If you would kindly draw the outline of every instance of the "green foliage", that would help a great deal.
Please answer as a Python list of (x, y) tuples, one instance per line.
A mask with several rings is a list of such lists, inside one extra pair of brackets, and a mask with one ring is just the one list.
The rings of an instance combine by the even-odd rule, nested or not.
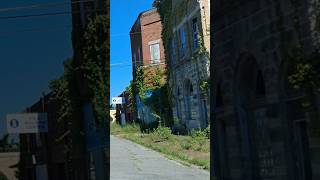
[(207, 138), (207, 133), (204, 131), (202, 131), (193, 129), (190, 131), (190, 135), (191, 137), (196, 139), (197, 138)]
[(72, 66), (72, 60), (71, 58), (64, 60), (64, 74), (60, 77), (58, 79), (52, 80), (49, 84), (49, 88), (50, 88), (52, 92), (52, 96), (50, 100), (52, 102), (58, 107), (58, 121), (71, 121), (72, 119), (73, 114), (76, 110), (75, 109), (75, 105), (77, 101), (78, 103), (76, 96), (73, 91), (75, 87), (72, 87), (74, 80), (74, 69)]
[(204, 80), (200, 81), (200, 89), (203, 91), (207, 91), (209, 88), (209, 82)]
[(165, 75), (164, 71), (162, 70), (158, 67), (157, 67), (155, 71), (155, 74), (150, 77), (151, 83), (152, 81), (152, 86), (147, 89), (152, 90), (160, 88), (163, 86), (163, 82), (161, 81), (162, 79)]
[(300, 91), (305, 92), (306, 96), (301, 103), (301, 107), (306, 109), (305, 110), (309, 112), (310, 122), (311, 126), (310, 127), (310, 133), (313, 135), (320, 136), (320, 125), (319, 121), (320, 115), (317, 108), (317, 101), (315, 97), (320, 91), (320, 76), (318, 72), (320, 68), (320, 54), (316, 51), (310, 55), (305, 55), (298, 49), (296, 54), (292, 55), (290, 59), (292, 63), (290, 69), (288, 78), (289, 82), (294, 89), (302, 90)]
[(88, 84), (89, 91), (90, 95), (90, 99), (93, 105), (93, 108), (96, 126), (103, 126), (104, 121), (108, 114), (108, 107), (105, 105), (108, 104), (109, 98), (109, 93), (108, 89), (109, 85), (109, 56), (109, 46), (106, 36), (109, 32), (107, 25), (107, 15), (99, 15), (90, 19), (88, 26), (84, 35), (84, 39), (85, 45), (83, 49), (84, 61), (79, 68)]
[(144, 99), (146, 94), (144, 93), (146, 93), (146, 89), (144, 85), (144, 70), (142, 66), (139, 66), (136, 71), (136, 77), (135, 81), (139, 96), (142, 99)]
[(210, 127), (210, 123), (205, 130), (204, 128), (204, 130), (205, 134), (208, 139), (210, 139), (211, 135)]
[(134, 90), (134, 86), (133, 81), (130, 81), (130, 83), (126, 88), (126, 92), (129, 94), (128, 99), (132, 104), (132, 106), (135, 110), (136, 106), (136, 103)]
[(152, 138), (153, 142), (160, 142), (168, 140), (172, 135), (171, 133), (171, 129), (167, 127), (158, 127), (152, 134)]
[(318, 72), (320, 68), (320, 63), (319, 58), (320, 60), (320, 54), (316, 52), (315, 52), (309, 56), (304, 55), (300, 54), (295, 56), (294, 58), (292, 57), (291, 59), (294, 65), (293, 66), (288, 78), (290, 83), (292, 84), (293, 88), (306, 90), (307, 89), (313, 89), (319, 91), (320, 91), (320, 76)]
[[(167, 126), (171, 126), (173, 124), (172, 115), (172, 111), (170, 107), (169, 94), (169, 88), (167, 83), (163, 79), (165, 75), (165, 71), (159, 68), (155, 69), (153, 74), (148, 76), (144, 73), (146, 69), (141, 66), (137, 68), (135, 81), (139, 96), (144, 103), (153, 110), (156, 115), (160, 116), (161, 125)], [(144, 124), (143, 125), (143, 129), (149, 129), (153, 127), (154, 126), (146, 127), (150, 125)], [(147, 92), (152, 93), (150, 97), (147, 97)]]
[(2, 139), (0, 141), (0, 147), (6, 147), (8, 144), (8, 140), (9, 134), (5, 134), (7, 135), (4, 135)]
[(193, 144), (193, 143), (192, 139), (188, 138), (189, 139), (184, 139), (181, 144), (181, 147), (186, 150), (188, 150), (192, 148)]

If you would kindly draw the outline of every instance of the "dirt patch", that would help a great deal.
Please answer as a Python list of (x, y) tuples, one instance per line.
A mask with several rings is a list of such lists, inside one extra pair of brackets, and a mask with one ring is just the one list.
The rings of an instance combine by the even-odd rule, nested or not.
[(15, 176), (15, 171), (18, 169), (16, 168), (9, 168), (12, 166), (17, 164), (19, 160), (19, 153), (0, 153), (0, 169), (2, 172), (8, 179), (13, 180), (17, 180), (17, 178)]

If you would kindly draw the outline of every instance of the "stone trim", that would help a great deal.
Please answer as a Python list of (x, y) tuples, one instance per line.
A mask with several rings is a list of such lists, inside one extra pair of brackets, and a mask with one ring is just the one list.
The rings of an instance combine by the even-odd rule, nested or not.
[(151, 45), (156, 44), (161, 42), (161, 39), (157, 39), (157, 40), (150, 41), (149, 40), (148, 45)]

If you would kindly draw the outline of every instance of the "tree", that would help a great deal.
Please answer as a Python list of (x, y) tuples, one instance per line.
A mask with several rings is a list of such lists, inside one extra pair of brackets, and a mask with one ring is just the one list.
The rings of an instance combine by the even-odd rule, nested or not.
[(105, 15), (98, 15), (93, 18), (90, 18), (86, 31), (84, 35), (84, 42), (85, 42), (83, 50), (84, 56), (84, 62), (80, 65), (79, 69), (83, 74), (83, 76), (88, 83), (89, 93), (90, 99), (93, 105), (93, 109), (95, 120), (95, 125), (99, 126), (103, 125), (106, 117), (109, 116), (108, 106), (109, 102), (109, 81), (110, 83), (109, 74), (110, 65), (109, 62), (109, 45), (107, 40), (107, 36), (109, 33), (108, 24), (108, 17)]
[(9, 134), (5, 134), (7, 135), (4, 135), (2, 139), (0, 141), (0, 147), (4, 147), (5, 148), (8, 144), (8, 140)]

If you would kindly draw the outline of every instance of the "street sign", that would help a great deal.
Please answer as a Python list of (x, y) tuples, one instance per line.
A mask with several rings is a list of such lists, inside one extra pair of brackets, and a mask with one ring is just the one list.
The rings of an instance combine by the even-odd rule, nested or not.
[(19, 113), (17, 114), (8, 114), (7, 117), (7, 129), (8, 133), (13, 134), (35, 133), (46, 132), (48, 132), (48, 128), (47, 113)]
[(113, 97), (112, 100), (112, 104), (124, 104), (124, 98), (122, 97)]

